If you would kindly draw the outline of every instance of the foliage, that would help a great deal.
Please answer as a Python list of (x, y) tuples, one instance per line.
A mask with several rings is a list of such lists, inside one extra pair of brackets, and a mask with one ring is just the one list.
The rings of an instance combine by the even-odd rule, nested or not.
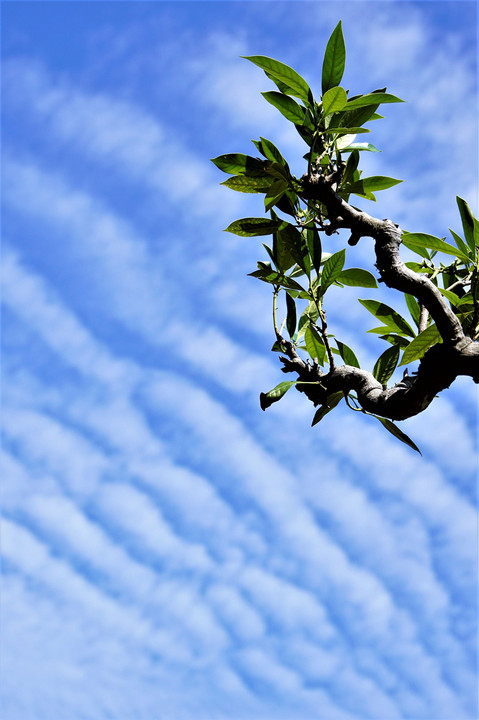
[[(260, 397), (263, 410), (281, 399), (293, 384), (319, 407), (312, 420), (315, 425), (344, 398), (350, 409), (376, 416), (387, 430), (417, 451), (417, 447), (391, 420), (410, 416), (424, 409), (420, 403), (407, 411), (407, 402), (398, 410), (396, 399), (410, 391), (414, 381), (411, 375), (390, 389), (386, 388), (398, 365), (406, 365), (434, 354), (430, 351), (443, 343), (457, 349), (464, 338), (475, 346), (467, 352), (474, 358), (473, 370), (456, 374), (470, 374), (477, 383), (477, 344), (479, 324), (479, 276), (478, 261), (479, 223), (464, 199), (457, 197), (463, 236), (451, 230), (452, 241), (419, 232), (402, 232), (389, 221), (378, 221), (351, 205), (354, 196), (376, 202), (376, 194), (402, 181), (379, 175), (364, 177), (360, 165), (363, 152), (378, 152), (374, 144), (356, 141), (357, 136), (371, 132), (364, 125), (384, 117), (377, 112), (381, 105), (403, 101), (383, 88), (352, 96), (341, 85), (347, 55), (340, 21), (327, 42), (322, 69), (322, 94), (317, 100), (307, 82), (293, 68), (264, 55), (245, 58), (263, 70), (278, 89), (262, 94), (293, 125), (306, 145), (304, 176), (295, 178), (280, 150), (266, 137), (253, 141), (259, 157), (236, 153), (221, 155), (211, 161), (230, 177), (222, 184), (235, 191), (263, 194), (266, 217), (242, 218), (231, 223), (226, 230), (239, 236), (270, 236), (265, 248), (269, 259), (259, 261), (251, 276), (273, 286), (274, 351), (285, 352), (283, 372), (298, 372), (299, 381), (286, 381)], [(333, 347), (326, 319), (326, 297), (332, 287), (378, 288), (375, 275), (368, 269), (348, 266), (345, 247), (335, 252), (326, 252), (327, 241), (343, 227), (351, 231), (349, 245), (355, 245), (364, 234), (376, 239), (376, 263), (381, 281), (404, 292), (409, 318), (377, 299), (358, 300), (380, 324), (369, 331), (378, 335), (388, 346), (380, 355), (371, 374), (360, 369), (355, 352), (335, 337)], [(417, 257), (394, 271), (390, 245), (396, 241)], [(285, 327), (289, 337), (286, 341), (277, 322), (277, 304), (280, 293), (286, 295)], [(359, 391), (363, 379), (378, 396), (374, 411)], [(432, 368), (426, 362), (416, 390), (428, 382), (422, 376)], [(339, 358), (345, 363), (340, 373), (337, 362)]]

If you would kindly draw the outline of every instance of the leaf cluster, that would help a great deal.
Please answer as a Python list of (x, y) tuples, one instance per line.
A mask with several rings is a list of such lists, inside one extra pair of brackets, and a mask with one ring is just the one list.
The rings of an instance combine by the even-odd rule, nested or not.
[[(328, 332), (325, 310), (325, 298), (331, 287), (351, 286), (374, 289), (378, 287), (374, 275), (365, 268), (346, 267), (346, 248), (329, 254), (322, 244), (341, 227), (340, 219), (330, 215), (324, 203), (304, 198), (302, 179), (294, 176), (280, 150), (268, 139), (261, 137), (253, 142), (258, 155), (231, 153), (214, 158), (212, 162), (229, 177), (222, 184), (236, 192), (263, 194), (265, 216), (240, 218), (231, 223), (225, 231), (244, 237), (270, 236), (270, 242), (263, 244), (269, 259), (258, 261), (257, 267), (250, 275), (273, 287), (274, 351), (285, 351), (281, 333), (285, 327), (293, 350), (303, 352), (314, 365), (334, 367), (335, 355), (350, 367), (360, 367), (354, 351)], [(245, 58), (261, 69), (277, 88), (262, 93), (264, 98), (292, 123), (307, 147), (304, 157), (307, 165), (305, 176), (321, 175), (347, 203), (353, 195), (375, 202), (375, 193), (392, 187), (402, 181), (379, 175), (364, 177), (359, 166), (363, 151), (378, 152), (375, 146), (367, 142), (356, 142), (356, 136), (371, 132), (365, 125), (384, 116), (377, 113), (381, 105), (403, 102), (384, 88), (354, 95), (341, 86), (347, 54), (340, 21), (328, 41), (323, 59), (320, 97), (316, 98), (306, 80), (286, 64), (265, 56), (250, 56)], [(444, 296), (470, 336), (476, 340), (479, 328), (479, 276), (478, 262), (479, 224), (464, 199), (457, 198), (464, 238), (451, 229), (452, 242), (422, 233), (403, 232), (402, 244), (419, 258), (406, 264), (412, 269), (428, 276)], [(399, 312), (377, 300), (365, 299), (359, 301), (381, 324), (368, 331), (376, 334), (389, 345), (374, 364), (373, 376), (386, 387), (397, 367), (420, 359), (430, 347), (442, 341), (436, 326), (414, 296), (405, 295), (410, 319), (405, 319)], [(298, 381), (282, 382), (268, 393), (260, 395), (263, 409), (280, 399)], [(344, 393), (334, 393), (315, 414), (314, 425), (340, 402)], [(400, 439), (417, 448), (389, 419), (378, 418), (386, 428)], [(277, 300), (280, 293), (286, 295), (285, 319), (280, 327), (277, 321)], [(436, 253), (452, 258), (449, 263), (436, 262)], [(354, 396), (345, 397), (348, 404), (354, 410)]]

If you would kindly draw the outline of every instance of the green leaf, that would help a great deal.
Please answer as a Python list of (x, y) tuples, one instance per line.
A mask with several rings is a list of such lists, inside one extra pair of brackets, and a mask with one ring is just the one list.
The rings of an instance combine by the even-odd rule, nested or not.
[(308, 249), (304, 240), (300, 232), (294, 226), (287, 222), (283, 222), (277, 234), (277, 241), (278, 245), (283, 245), (287, 252), (305, 273), (309, 275), (310, 269), (308, 263)]
[(345, 90), (341, 87), (332, 87), (325, 92), (322, 98), (323, 112), (324, 116), (337, 112), (343, 109), (347, 102), (347, 95)]
[(264, 174), (265, 170), (263, 161), (259, 159), (239, 153), (232, 153), (228, 154), (224, 154), (210, 160), (220, 169), (227, 174), (236, 175), (260, 176)]
[(360, 366), (359, 362), (355, 354), (352, 349), (347, 346), (347, 345), (336, 339), (336, 343), (341, 357), (346, 365), (348, 365), (359, 368)]
[(386, 334), (380, 334), (380, 338), (388, 342), (393, 345), (397, 345), (402, 348), (407, 347), (410, 342), (406, 337), (396, 334), (387, 332), (388, 328), (378, 328), (374, 329), (382, 332), (386, 329)]
[(462, 298), (460, 298), (453, 292), (446, 289), (439, 288), (440, 292), (448, 299), (451, 304), (452, 305), (456, 306), (456, 307), (460, 305), (461, 303)]
[(324, 417), (327, 414), (336, 407), (344, 396), (343, 392), (336, 392), (328, 395), (326, 403), (319, 408), (316, 412), (313, 418), (312, 422), (312, 426), (320, 422)]
[(314, 327), (310, 324), (306, 329), (304, 335), (305, 343), (308, 353), (313, 360), (317, 360), (318, 364), (322, 366), (326, 362), (327, 356), (327, 352), (322, 340)]
[(359, 152), (356, 150), (352, 151), (346, 163), (342, 179), (342, 185), (346, 185), (354, 181), (354, 175), (358, 167), (359, 163)]
[(342, 22), (339, 21), (328, 41), (325, 52), (322, 68), (322, 91), (323, 95), (331, 88), (338, 85), (341, 81), (344, 72), (346, 55), (345, 44), (342, 29)]
[(233, 190), (244, 193), (266, 193), (273, 180), (271, 176), (266, 175), (258, 177), (253, 177), (242, 175), (237, 175), (229, 178), (220, 184)]
[(295, 124), (303, 125), (305, 117), (305, 109), (303, 108), (290, 97), (279, 92), (275, 91), (270, 91), (261, 93), (268, 102), (279, 110), (284, 117)]
[(288, 186), (287, 182), (283, 179), (276, 179), (269, 188), (266, 194), (264, 204), (265, 202), (265, 211), (270, 210), (281, 198), (284, 194)]
[(313, 267), (316, 273), (319, 274), (321, 266), (322, 254), (322, 248), (320, 235), (316, 227), (314, 226), (306, 229), (307, 244), (312, 262)]
[[(288, 165), (286, 161), (277, 147), (269, 140), (265, 138), (261, 137), (260, 140), (260, 144), (261, 150), (267, 159), (271, 161), (280, 165), (289, 170)], [(265, 168), (268, 169), (269, 165)]]
[(321, 294), (323, 294), (327, 289), (340, 275), (344, 265), (346, 252), (344, 248), (329, 257), (324, 266), (321, 278)]
[(355, 108), (373, 105), (379, 106), (377, 104), (404, 102), (403, 100), (391, 94), (385, 93), (370, 93), (353, 99), (349, 100), (347, 104), (347, 109), (349, 110)]
[(459, 235), (449, 228), (449, 230), (455, 241), (457, 246), (462, 253), (467, 256), (473, 261), (474, 259), (474, 254), (469, 247), (463, 240)]
[(289, 276), (284, 275), (284, 273), (275, 271), (271, 266), (271, 264), (260, 261), (258, 264), (258, 270), (250, 273), (248, 275), (259, 279), (267, 283), (280, 286), (286, 289), (298, 291), (301, 298), (304, 291), (302, 286)]
[(400, 314), (390, 307), (385, 304), (375, 300), (365, 300), (359, 299), (359, 302), (370, 312), (391, 330), (400, 332), (412, 337), (416, 336), (415, 334), (410, 326), (404, 318)]
[(286, 322), (286, 326), (291, 339), (293, 337), (296, 331), (297, 318), (296, 315), (296, 304), (293, 298), (286, 292), (287, 317)]
[(400, 349), (398, 345), (393, 345), (381, 354), (374, 366), (373, 371), (373, 375), (381, 384), (386, 385), (396, 369), (399, 359)]
[(414, 442), (389, 419), (383, 418), (376, 415), (375, 416), (388, 431), (397, 438), (417, 452), (422, 455), (419, 449)]
[(341, 153), (353, 151), (355, 150), (359, 151), (382, 152), (375, 147), (375, 146), (370, 143), (353, 143), (341, 149)]
[(441, 336), (435, 324), (432, 324), (414, 338), (404, 351), (400, 365), (403, 366), (422, 358), (428, 348), (437, 343), (442, 341)]
[(295, 385), (297, 381), (283, 381), (274, 388), (267, 393), (260, 393), (260, 406), (263, 411), (282, 398), (287, 391), (294, 385)]
[(349, 109), (342, 113), (337, 124), (346, 127), (356, 127), (361, 126), (368, 121), (373, 119), (378, 105), (371, 105), (369, 106)]
[(474, 222), (475, 219), (470, 207), (466, 201), (458, 196), (455, 198), (460, 212), (464, 234), (465, 239), (471, 250), (475, 253), (476, 246), (479, 245), (479, 224)]
[(319, 312), (315, 302), (310, 302), (309, 304), (302, 314), (299, 321), (298, 330), (298, 334), (302, 334), (304, 326), (317, 321), (319, 316)]
[(420, 307), (415, 297), (412, 295), (405, 293), (405, 299), (410, 313), (417, 327), (419, 327), (420, 313), (421, 312)]
[(369, 271), (359, 268), (349, 268), (341, 272), (337, 278), (337, 281), (347, 286), (371, 288), (376, 288), (378, 287), (376, 279)]
[(225, 231), (233, 233), (237, 235), (249, 237), (272, 234), (277, 231), (280, 225), (280, 221), (275, 221), (265, 218), (243, 218), (235, 221), (228, 226)]
[(441, 239), (434, 236), (422, 233), (410, 233), (403, 230), (402, 237), (402, 241), (405, 246), (412, 250), (417, 248), (418, 254), (422, 254), (419, 249), (427, 248), (460, 258), (462, 260), (468, 262), (469, 258), (457, 248), (453, 246)]
[(402, 180), (381, 176), (372, 176), (360, 180), (347, 187), (348, 192), (372, 192), (387, 189), (402, 182)]
[(288, 88), (289, 93), (301, 99), (309, 104), (312, 96), (310, 88), (304, 79), (293, 69), (287, 65), (281, 62), (265, 56), (242, 56), (264, 70), (267, 74), (272, 76)]

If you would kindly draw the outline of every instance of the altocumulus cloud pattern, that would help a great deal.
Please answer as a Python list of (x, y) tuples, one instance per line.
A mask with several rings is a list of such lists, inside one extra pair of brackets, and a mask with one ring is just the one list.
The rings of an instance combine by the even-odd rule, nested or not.
[[(7, 720), (469, 720), (477, 717), (477, 496), (477, 398), (473, 384), (459, 382), (424, 415), (403, 425), (423, 451), (423, 459), (364, 419), (343, 412), (310, 430), (310, 409), (293, 393), (263, 415), (257, 397), (281, 380), (270, 356), (270, 296), (248, 274), (257, 261), (257, 241), (228, 236), (220, 231), (235, 217), (262, 214), (255, 197), (228, 192), (208, 159), (226, 151), (250, 152), (249, 139), (262, 133), (298, 160), (305, 151), (285, 120), (259, 96), (268, 81), (239, 55), (267, 54), (294, 66), (317, 88), (324, 42), (342, 17), (348, 52), (346, 87), (364, 89), (386, 86), (409, 103), (391, 108), (372, 139), (385, 152), (368, 159), (371, 171), (405, 179), (378, 202), (378, 216), (390, 217), (409, 230), (444, 235), (448, 227), (459, 229), (455, 194), (475, 203), (477, 174), (475, 3), (336, 2), (3, 3), (3, 366), (4, 372), (2, 717)], [(341, 294), (328, 317), (346, 343), (362, 333), (361, 362), (372, 365), (381, 341), (365, 335), (371, 321), (354, 297)], [(367, 240), (348, 252), (359, 266), (371, 260)]]

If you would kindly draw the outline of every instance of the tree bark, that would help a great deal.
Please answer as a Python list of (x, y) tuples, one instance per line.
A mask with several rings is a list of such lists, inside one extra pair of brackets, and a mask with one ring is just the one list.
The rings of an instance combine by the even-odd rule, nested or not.
[(372, 237), (375, 242), (376, 265), (382, 281), (389, 287), (414, 296), (435, 322), (443, 342), (438, 343), (429, 349), (421, 360), (417, 372), (411, 376), (406, 376), (390, 389), (383, 386), (367, 371), (346, 365), (331, 368), (328, 373), (324, 373), (317, 364), (303, 361), (296, 352), (292, 344), (284, 341), (287, 356), (281, 358), (284, 373), (296, 372), (300, 381), (319, 384), (296, 386), (316, 405), (328, 405), (328, 395), (340, 391), (346, 393), (354, 391), (362, 410), (394, 420), (402, 420), (423, 412), (439, 392), (450, 386), (458, 375), (469, 375), (475, 383), (479, 383), (479, 344), (465, 335), (460, 322), (439, 290), (427, 276), (416, 273), (407, 267), (400, 259), (401, 229), (389, 220), (379, 220), (353, 207), (336, 193), (330, 181), (322, 175), (314, 173), (303, 177), (303, 198), (317, 200), (326, 206), (332, 228), (348, 228), (351, 232), (350, 244), (356, 244), (361, 237)]

